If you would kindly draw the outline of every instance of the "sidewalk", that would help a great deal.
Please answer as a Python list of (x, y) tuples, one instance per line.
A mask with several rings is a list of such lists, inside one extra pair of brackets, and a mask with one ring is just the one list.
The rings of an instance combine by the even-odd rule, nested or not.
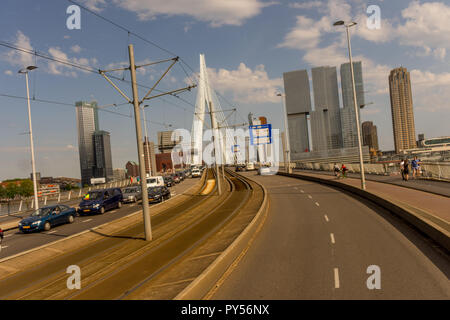
[[(413, 179), (411, 174), (409, 181), (403, 181), (400, 175), (392, 175), (388, 176), (371, 174), (366, 174), (366, 180), (381, 182), (401, 186), (439, 195), (450, 197), (450, 182), (432, 180), (422, 179)], [(334, 176), (334, 173), (329, 171), (306, 170), (300, 169), (294, 169), (293, 173), (299, 172), (300, 173), (316, 173), (326, 175)], [(348, 178), (353, 178), (360, 179), (360, 174), (358, 173), (347, 173)]]
[[(391, 202), (396, 203), (415, 211), (416, 213), (429, 219), (448, 230), (450, 223), (450, 198), (426, 192), (390, 184), (366, 180), (366, 190)], [(293, 173), (298, 173), (304, 175), (315, 177), (323, 179), (332, 180), (360, 188), (361, 184), (360, 179), (356, 178), (351, 178), (337, 179), (334, 175), (330, 175), (325, 173), (312, 173), (312, 172), (295, 170)]]

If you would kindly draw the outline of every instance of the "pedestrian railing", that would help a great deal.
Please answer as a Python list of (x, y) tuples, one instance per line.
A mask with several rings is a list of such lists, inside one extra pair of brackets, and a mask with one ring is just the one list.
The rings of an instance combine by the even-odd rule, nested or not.
[[(94, 190), (117, 187), (123, 188), (132, 184), (128, 179), (126, 180), (116, 181), (84, 188), (67, 191), (52, 195), (40, 197), (38, 200), (39, 207), (60, 203), (65, 204), (76, 202), (88, 192)], [(9, 215), (19, 215), (28, 211), (33, 210), (34, 204), (34, 197), (28, 197), (26, 198), (0, 201), (0, 216)]]

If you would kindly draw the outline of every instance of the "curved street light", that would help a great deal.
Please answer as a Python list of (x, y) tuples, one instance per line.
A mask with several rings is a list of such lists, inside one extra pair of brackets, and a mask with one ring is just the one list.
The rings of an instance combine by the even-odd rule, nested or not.
[(37, 186), (36, 174), (35, 163), (34, 146), (32, 128), (31, 113), (30, 102), (29, 91), (28, 76), (28, 72), (38, 68), (37, 67), (32, 65), (18, 71), (19, 74), (25, 74), (26, 80), (27, 99), (28, 109), (28, 119), (29, 125), (30, 143), (31, 154), (32, 170), (32, 175), (34, 194), (34, 198), (35, 210), (39, 209), (38, 199)]

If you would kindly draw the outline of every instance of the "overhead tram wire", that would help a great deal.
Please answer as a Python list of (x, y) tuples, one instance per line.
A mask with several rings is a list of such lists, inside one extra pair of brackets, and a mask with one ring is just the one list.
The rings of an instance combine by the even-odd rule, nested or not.
[(183, 59), (176, 54), (167, 49), (148, 39), (140, 35), (121, 25), (116, 22), (115, 22), (84, 6), (80, 4), (76, 1), (70, 0), (66, 0), (69, 1), (69, 2), (78, 6), (84, 10), (105, 21), (126, 32), (130, 35), (132, 35), (141, 40), (157, 48), (174, 57), (179, 57), (180, 62), (181, 62), (187, 66), (194, 74), (195, 72), (191, 66)]
[[(49, 56), (43, 53), (37, 51), (24, 48), (15, 45), (4, 41), (0, 41), (0, 45), (14, 50), (33, 55), (35, 55), (35, 57), (39, 57), (59, 63), (72, 67), (77, 68), (84, 71), (96, 74), (100, 74), (100, 69), (95, 68), (88, 66), (76, 63), (66, 60)], [(178, 99), (191, 106), (191, 107), (195, 107), (195, 105), (180, 97), (176, 94), (170, 94), (168, 95)], [(129, 84), (131, 84), (131, 81), (125, 80), (123, 76), (123, 78), (117, 77), (113, 75), (110, 75), (110, 78)], [(137, 82), (137, 86), (147, 89), (150, 89), (151, 87), (138, 83)], [(158, 89), (154, 88), (155, 92), (163, 93), (165, 91)]]
[[(41, 99), (37, 99), (33, 98), (35, 99), (31, 99), (31, 101), (42, 103), (45, 103), (59, 105), (65, 106), (76, 107), (76, 105), (64, 102), (48, 100)], [(106, 109), (96, 109), (102, 112), (105, 112), (120, 116), (129, 118), (133, 118), (133, 116)], [(3, 97), (15, 99), (20, 99), (25, 100), (28, 98), (27, 97), (5, 94), (0, 93), (0, 97)], [(146, 122), (151, 123), (159, 125), (164, 127), (168, 124), (149, 120)], [(119, 106), (128, 105), (128, 101), (124, 103), (119, 104), (115, 104), (113, 105)]]

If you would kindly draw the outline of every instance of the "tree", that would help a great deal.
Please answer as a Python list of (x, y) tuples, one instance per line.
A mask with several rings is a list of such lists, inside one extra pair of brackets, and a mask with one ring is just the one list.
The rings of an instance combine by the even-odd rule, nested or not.
[(18, 192), (18, 187), (16, 183), (14, 182), (9, 182), (6, 186), (5, 190), (5, 194), (7, 198), (12, 199), (15, 197)]
[(24, 197), (28, 197), (33, 195), (34, 191), (33, 183), (31, 180), (27, 179), (22, 181), (19, 188), (18, 189), (18, 194)]

